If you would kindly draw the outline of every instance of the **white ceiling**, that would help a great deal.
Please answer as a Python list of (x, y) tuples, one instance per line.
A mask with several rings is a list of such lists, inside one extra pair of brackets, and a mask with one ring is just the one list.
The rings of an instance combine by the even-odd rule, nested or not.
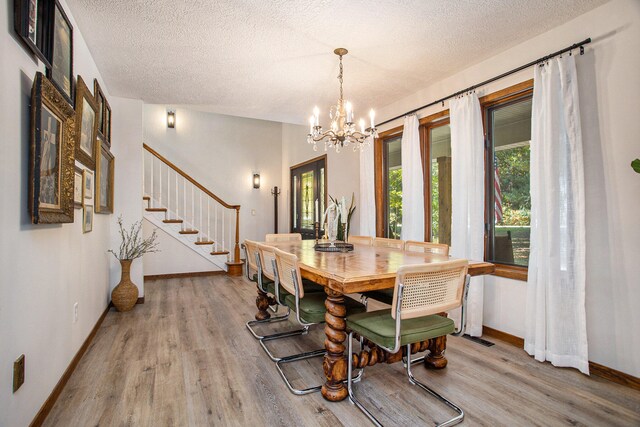
[[(601, 4), (607, 0), (402, 0), (398, 1), (334, 0), (108, 0), (66, 0), (112, 95), (141, 99), (147, 103), (179, 105), (225, 114), (294, 123), (306, 123), (314, 105), (318, 105), (326, 121), (326, 112), (338, 95), (336, 47), (346, 47), (350, 52), (344, 59), (345, 77), (345, 98), (353, 101), (356, 117), (364, 116), (369, 108), (385, 106), (447, 76), (556, 26)], [(565, 46), (549, 46), (551, 51)]]

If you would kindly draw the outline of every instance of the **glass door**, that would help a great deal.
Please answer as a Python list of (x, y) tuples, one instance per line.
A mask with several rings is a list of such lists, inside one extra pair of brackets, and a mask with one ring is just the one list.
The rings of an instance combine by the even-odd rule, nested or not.
[[(326, 156), (322, 156), (291, 168), (291, 233), (301, 233), (303, 239), (315, 239), (314, 225), (316, 221), (322, 222), (322, 217), (325, 210), (326, 202)], [(320, 238), (324, 233), (323, 225), (320, 224)]]

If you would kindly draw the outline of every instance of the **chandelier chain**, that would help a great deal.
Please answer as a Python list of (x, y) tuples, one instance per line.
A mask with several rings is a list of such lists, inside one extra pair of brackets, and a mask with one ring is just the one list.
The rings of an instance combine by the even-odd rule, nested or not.
[(340, 98), (339, 98), (342, 102), (343, 98), (343, 72), (342, 55), (340, 55), (339, 68), (339, 74), (338, 79), (340, 83)]

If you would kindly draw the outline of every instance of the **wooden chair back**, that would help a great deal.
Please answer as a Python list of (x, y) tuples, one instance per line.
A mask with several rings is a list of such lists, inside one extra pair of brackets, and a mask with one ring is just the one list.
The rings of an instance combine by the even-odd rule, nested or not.
[(400, 313), (401, 319), (407, 319), (435, 314), (453, 309), (461, 306), (463, 301), (463, 293), (468, 267), (468, 260), (454, 260), (438, 263), (407, 265), (399, 267), (397, 274), (391, 313), (395, 320), (397, 311), (399, 285), (403, 284), (403, 292)]
[(301, 241), (302, 237), (300, 233), (280, 233), (278, 234), (267, 234), (265, 240), (267, 242), (276, 242), (297, 241)]
[(275, 249), (274, 247), (259, 243), (257, 243), (258, 252), (260, 257), (260, 261), (262, 266), (262, 274), (271, 280), (275, 282), (276, 280), (276, 273), (273, 269), (273, 264), (272, 262), (275, 258)]
[(448, 256), (449, 254), (449, 246), (445, 244), (435, 243), (430, 242), (410, 241), (406, 241), (404, 248), (405, 251), (417, 252), (439, 254), (441, 255)]
[[(288, 253), (278, 249), (275, 249), (275, 256), (280, 284), (291, 294), (295, 295), (296, 289), (297, 288), (299, 298), (304, 298), (304, 290), (302, 284), (302, 280), (299, 265), (298, 258), (295, 254)], [(295, 274), (297, 280), (295, 282), (292, 276)]]
[(256, 256), (258, 252), (257, 242), (249, 240), (245, 240), (244, 243), (246, 252), (247, 272), (248, 278), (251, 279), (252, 271), (259, 274), (258, 267), (256, 261)]
[(377, 237), (373, 239), (373, 247), (384, 247), (403, 250), (404, 245), (404, 240)]
[(348, 243), (356, 244), (360, 244), (364, 245), (371, 246), (373, 242), (373, 238), (369, 236), (349, 236), (348, 239)]

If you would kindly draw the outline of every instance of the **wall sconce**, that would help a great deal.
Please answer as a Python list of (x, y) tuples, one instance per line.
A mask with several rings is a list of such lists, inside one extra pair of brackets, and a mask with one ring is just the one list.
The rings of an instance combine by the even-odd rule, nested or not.
[(260, 188), (260, 174), (258, 173), (254, 173), (253, 176), (253, 188), (256, 189)]
[(175, 122), (176, 118), (175, 115), (175, 111), (167, 111), (167, 124), (168, 128), (175, 128)]

